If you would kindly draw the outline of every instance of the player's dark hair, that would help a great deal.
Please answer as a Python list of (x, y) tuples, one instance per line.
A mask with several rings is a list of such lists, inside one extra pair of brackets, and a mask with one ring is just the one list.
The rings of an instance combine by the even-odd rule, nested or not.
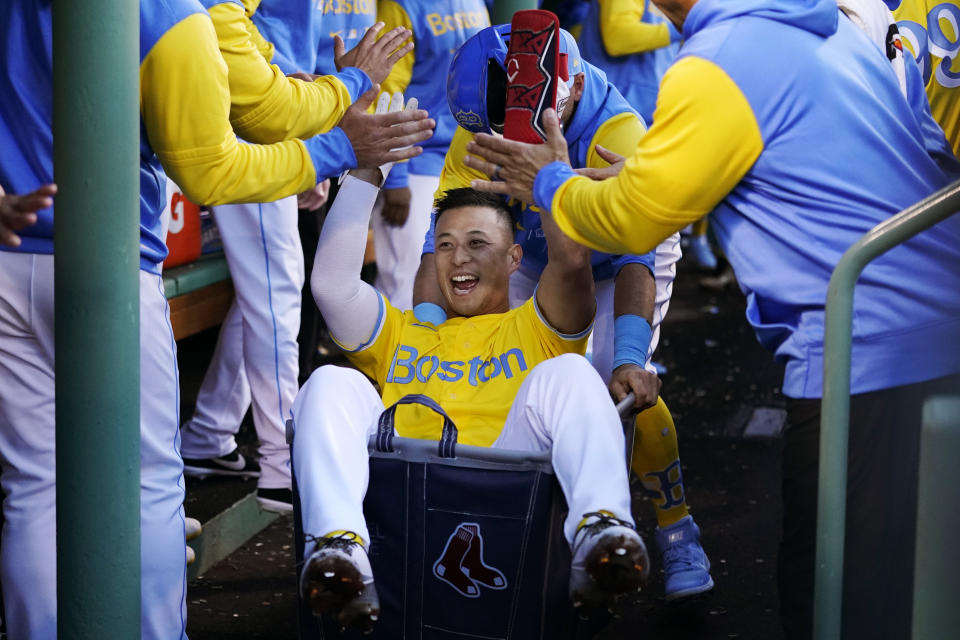
[(495, 194), (478, 191), (468, 187), (446, 190), (435, 202), (434, 225), (445, 211), (466, 207), (483, 207), (493, 209), (508, 226), (512, 233), (516, 228), (516, 222), (512, 208), (507, 203), (502, 196)]

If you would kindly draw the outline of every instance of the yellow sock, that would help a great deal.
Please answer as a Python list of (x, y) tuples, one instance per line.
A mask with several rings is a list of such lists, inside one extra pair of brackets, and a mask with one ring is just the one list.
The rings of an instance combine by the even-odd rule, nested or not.
[(662, 528), (675, 523), (688, 514), (679, 456), (676, 429), (670, 412), (662, 398), (658, 398), (656, 405), (638, 414), (635, 424), (635, 435), (633, 447), (632, 469), (639, 478), (655, 506), (658, 525)]

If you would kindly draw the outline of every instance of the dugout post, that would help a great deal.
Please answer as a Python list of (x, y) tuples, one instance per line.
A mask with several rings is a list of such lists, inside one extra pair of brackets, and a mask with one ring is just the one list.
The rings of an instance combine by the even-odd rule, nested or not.
[(888, 219), (871, 230), (845, 252), (832, 274), (828, 288), (825, 315), (823, 396), (821, 413), (814, 607), (814, 640), (841, 640), (841, 620), (849, 426), (852, 325), (854, 291), (857, 280), (867, 264), (892, 248), (960, 211), (960, 180)]
[(513, 14), (518, 11), (522, 10), (537, 9), (539, 4), (534, 0), (495, 0), (492, 18), (492, 24), (496, 25), (501, 24), (507, 24), (511, 23)]
[(58, 638), (66, 639), (140, 638), (139, 269), (139, 4), (128, 0), (53, 0), (53, 133), (55, 180), (58, 184), (55, 221), (56, 470)]

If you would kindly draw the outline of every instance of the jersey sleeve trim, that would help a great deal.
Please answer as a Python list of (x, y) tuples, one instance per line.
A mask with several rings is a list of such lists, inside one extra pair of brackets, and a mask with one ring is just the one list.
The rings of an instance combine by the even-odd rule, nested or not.
[(373, 332), (369, 339), (360, 345), (354, 348), (349, 348), (338, 341), (335, 337), (330, 335), (334, 342), (346, 353), (357, 353), (367, 349), (376, 342), (380, 335), (385, 324), (386, 307), (384, 299), (381, 293), (377, 290), (378, 304), (378, 315)]
[(552, 326), (543, 315), (537, 303), (537, 296), (538, 284), (533, 293), (532, 299), (532, 303), (537, 317), (542, 324), (561, 339), (565, 341), (574, 341), (579, 340), (587, 336), (593, 329), (594, 322), (592, 319), (587, 327), (583, 330), (574, 334), (566, 334), (561, 332)]

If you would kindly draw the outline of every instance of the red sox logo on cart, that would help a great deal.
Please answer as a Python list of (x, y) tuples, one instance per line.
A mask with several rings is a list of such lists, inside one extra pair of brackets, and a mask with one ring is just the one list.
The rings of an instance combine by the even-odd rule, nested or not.
[(478, 523), (465, 522), (458, 525), (449, 537), (443, 550), (433, 566), (433, 573), (440, 580), (446, 583), (462, 595), (469, 598), (479, 598), (481, 585), (490, 589), (501, 590), (507, 588), (507, 581), (502, 572), (484, 562), (483, 540)]

